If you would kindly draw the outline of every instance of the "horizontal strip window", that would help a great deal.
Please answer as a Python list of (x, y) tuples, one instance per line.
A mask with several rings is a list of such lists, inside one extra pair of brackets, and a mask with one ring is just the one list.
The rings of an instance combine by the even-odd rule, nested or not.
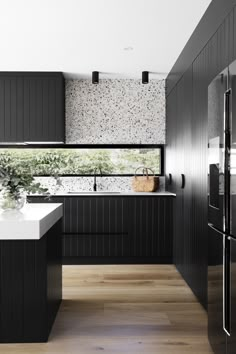
[(6, 142), (2, 143), (0, 141), (0, 149), (7, 149), (5, 148), (13, 149), (17, 148), (27, 149), (31, 148), (36, 149), (126, 149), (141, 148), (139, 149), (148, 148), (161, 148), (165, 145), (163, 144), (60, 144), (54, 144), (56, 143), (50, 144), (49, 142), (35, 143), (24, 143), (26, 142), (18, 143), (10, 143), (12, 142), (4, 143)]
[[(125, 177), (133, 176), (136, 170), (138, 175), (146, 174), (145, 168), (150, 168), (156, 176), (162, 176), (164, 173), (164, 145), (85, 145), (81, 146), (75, 145), (72, 146), (65, 145), (58, 147), (50, 146), (50, 148), (42, 147), (17, 146), (5, 147), (0, 149), (0, 163), (4, 164), (4, 158), (8, 157), (20, 165), (21, 162), (30, 166), (31, 172), (34, 176), (39, 176), (46, 177), (50, 176), (69, 177), (90, 177), (94, 176), (115, 177)], [(141, 166), (142, 168), (137, 170)]]

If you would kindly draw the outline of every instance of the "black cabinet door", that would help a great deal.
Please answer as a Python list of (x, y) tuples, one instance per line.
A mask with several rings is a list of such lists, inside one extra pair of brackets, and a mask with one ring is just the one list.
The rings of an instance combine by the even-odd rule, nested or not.
[(172, 224), (173, 217), (172, 212), (173, 204), (173, 198), (163, 197), (131, 197), (128, 204), (129, 206), (128, 210), (129, 220), (129, 233), (131, 241), (131, 255), (134, 257), (139, 257), (149, 259), (155, 259), (161, 263), (172, 263), (173, 235), (173, 222)]
[(166, 170), (166, 187), (169, 192), (176, 193), (176, 169), (175, 171), (176, 165), (176, 125), (177, 121), (176, 117), (177, 105), (177, 91), (175, 87), (167, 98), (166, 107), (167, 111), (166, 124), (166, 156), (165, 161), (166, 167), (165, 172)]
[(230, 301), (231, 305), (230, 322), (230, 336), (231, 337), (227, 336), (227, 354), (234, 354), (236, 351), (236, 240), (232, 238), (231, 239), (230, 246), (231, 260), (230, 269), (231, 269), (230, 273), (230, 278), (231, 282), (230, 286), (231, 292), (231, 297)]
[(223, 247), (224, 235), (214, 230), (210, 227), (208, 227), (208, 337), (215, 354), (222, 354), (226, 353), (226, 334), (223, 329), (223, 270)]
[(61, 74), (54, 76), (33, 76), (24, 77), (24, 140), (29, 142), (34, 141), (53, 141), (64, 142), (64, 80)]
[(63, 253), (64, 257), (122, 257), (130, 255), (130, 241), (128, 233), (127, 218), (127, 199), (121, 197), (117, 198), (111, 197), (66, 197), (64, 200), (64, 220)]
[(65, 128), (65, 118), (64, 79), (61, 73), (2, 73), (0, 75), (0, 142), (46, 142), (64, 142)]
[(24, 78), (20, 76), (2, 76), (0, 73), (0, 142), (24, 142)]

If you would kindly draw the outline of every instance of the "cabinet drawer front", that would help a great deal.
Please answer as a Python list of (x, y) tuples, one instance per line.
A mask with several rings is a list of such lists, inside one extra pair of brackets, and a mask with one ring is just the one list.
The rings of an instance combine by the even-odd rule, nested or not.
[(127, 232), (126, 207), (126, 198), (89, 197), (91, 198), (81, 197), (76, 198), (74, 197), (69, 197), (64, 199), (64, 233), (92, 234), (101, 233), (107, 234), (110, 233), (116, 234), (120, 233), (121, 234)]
[(63, 257), (98, 257), (102, 256), (109, 257), (116, 257), (129, 256), (130, 252), (130, 243), (129, 239), (128, 234), (86, 234), (81, 235), (77, 234), (73, 235), (69, 234), (64, 234), (62, 238)]

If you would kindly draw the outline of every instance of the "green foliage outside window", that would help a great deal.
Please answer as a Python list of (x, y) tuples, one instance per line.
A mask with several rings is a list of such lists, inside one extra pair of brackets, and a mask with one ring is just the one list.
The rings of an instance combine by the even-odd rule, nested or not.
[(129, 148), (131, 149), (0, 149), (0, 160), (5, 155), (9, 156), (14, 160), (20, 163), (28, 165), (33, 175), (51, 175), (55, 176), (62, 175), (82, 175), (93, 174), (96, 169), (97, 174), (101, 172), (107, 175), (134, 174), (136, 168), (140, 166), (150, 167), (154, 170), (155, 174), (161, 174), (161, 160), (160, 149), (135, 149)]

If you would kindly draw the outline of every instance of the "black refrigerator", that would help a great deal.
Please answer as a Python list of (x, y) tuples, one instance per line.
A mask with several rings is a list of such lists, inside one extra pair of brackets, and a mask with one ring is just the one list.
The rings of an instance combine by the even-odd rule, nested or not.
[(215, 78), (208, 87), (208, 335), (210, 343), (215, 354), (236, 354), (236, 60)]

